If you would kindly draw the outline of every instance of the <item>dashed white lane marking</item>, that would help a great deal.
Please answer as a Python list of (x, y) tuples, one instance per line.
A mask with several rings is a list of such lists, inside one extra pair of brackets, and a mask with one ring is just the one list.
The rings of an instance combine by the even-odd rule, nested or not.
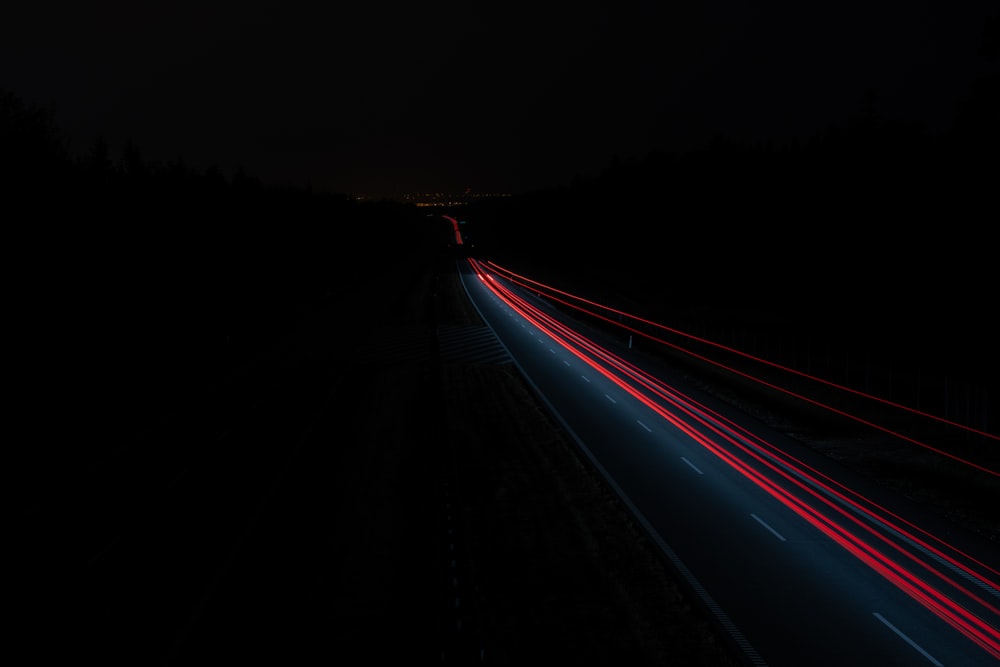
[(873, 612), (874, 616), (921, 654), (936, 667), (942, 667), (942, 663), (938, 661), (904, 633), (897, 628), (890, 622), (877, 612)]
[(581, 378), (588, 383), (592, 382), (586, 377), (588, 376), (581, 375)]
[(614, 398), (607, 394), (605, 394), (605, 396), (608, 400), (614, 404), (616, 404), (616, 402)]
[(570, 366), (571, 365), (569, 361), (564, 359), (563, 362), (566, 366)]
[(782, 541), (787, 541), (782, 535), (763, 520), (755, 514), (751, 513), (750, 516)]
[(639, 420), (636, 420), (638, 424), (648, 432), (651, 432), (652, 429)]
[(698, 467), (685, 457), (681, 457), (682, 462), (683, 461), (695, 471), (702, 476), (704, 473)]

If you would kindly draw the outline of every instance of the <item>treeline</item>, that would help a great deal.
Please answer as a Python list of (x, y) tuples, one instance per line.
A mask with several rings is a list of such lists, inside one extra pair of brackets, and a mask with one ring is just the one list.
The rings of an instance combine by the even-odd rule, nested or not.
[(344, 195), (317, 191), (308, 186), (269, 185), (241, 169), (228, 178), (217, 167), (193, 168), (180, 159), (166, 164), (148, 160), (131, 140), (116, 152), (101, 138), (81, 152), (73, 152), (49, 111), (26, 104), (10, 91), (0, 91), (0, 197), (13, 307), (24, 345), (50, 391), (54, 382), (84, 383), (115, 407), (121, 419), (131, 411), (141, 413), (159, 401), (198, 400), (244, 366), (292, 325), (302, 307), (357, 284), (357, 260), (374, 248), (380, 254), (419, 251), (425, 239), (415, 209), (385, 201), (360, 204)]

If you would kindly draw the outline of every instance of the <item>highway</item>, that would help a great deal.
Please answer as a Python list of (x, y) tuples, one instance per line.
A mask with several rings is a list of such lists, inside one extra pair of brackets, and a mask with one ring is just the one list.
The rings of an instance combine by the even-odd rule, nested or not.
[(939, 525), (914, 503), (878, 487), (730, 407), (699, 392), (632, 353), (627, 336), (611, 338), (588, 329), (552, 306), (551, 297), (528, 289), (492, 265), (472, 259), (458, 261), (468, 295), (543, 402), (627, 504), (672, 565), (752, 665), (811, 667), (852, 665), (973, 667), (999, 664), (1000, 658), (1000, 558), (994, 545), (956, 530), (941, 538)]

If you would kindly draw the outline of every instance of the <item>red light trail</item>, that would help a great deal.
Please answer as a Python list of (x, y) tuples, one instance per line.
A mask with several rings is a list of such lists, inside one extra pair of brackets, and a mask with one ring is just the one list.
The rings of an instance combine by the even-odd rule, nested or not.
[[(667, 346), (730, 372), (847, 418), (991, 475), (1000, 477), (1000, 472), (959, 457), (953, 454), (842, 410), (725, 365), (715, 360), (629, 326), (601, 314), (604, 311), (626, 317), (659, 330), (679, 335), (683, 337), (819, 383), (836, 389), (994, 440), (1000, 441), (1000, 435), (989, 433), (898, 403), (829, 381), (706, 339), (587, 300), (529, 279), (502, 268), (490, 262), (490, 266), (500, 275), (514, 283), (540, 293), (544, 292), (546, 297), (659, 344)], [(598, 310), (590, 310), (581, 303)]]
[[(1000, 588), (1000, 573), (994, 565), (983, 563), (820, 472), (800, 460), (600, 346), (530, 303), (504, 282), (525, 287), (536, 293), (542, 288), (550, 298), (569, 299), (609, 312), (619, 312), (472, 259), (468, 261), (485, 285), (507, 305), (578, 358), (737, 471), (993, 656), (1000, 659), (1000, 610), (995, 604)], [(660, 340), (606, 318), (593, 310), (583, 311), (655, 340)], [(961, 461), (993, 476), (999, 473), (967, 461)], [(833, 407), (809, 401), (849, 417), (854, 417)], [(908, 438), (917, 445), (931, 447)]]
[(453, 227), (453, 231), (455, 236), (455, 241), (456, 245), (463, 245), (463, 240), (460, 231), (459, 226), (459, 222), (453, 217), (446, 215), (442, 215), (443, 218), (451, 223)]

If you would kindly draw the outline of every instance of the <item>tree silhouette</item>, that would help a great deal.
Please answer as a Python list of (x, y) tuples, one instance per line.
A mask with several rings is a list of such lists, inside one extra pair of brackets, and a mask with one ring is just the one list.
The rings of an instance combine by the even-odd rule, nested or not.
[(128, 138), (123, 147), (120, 162), (120, 169), (122, 173), (133, 180), (144, 179), (149, 176), (151, 170), (132, 138)]
[(63, 137), (53, 119), (51, 111), (35, 106), (29, 106), (10, 91), (0, 89), (0, 187), (4, 188), (10, 197), (26, 197), (36, 195), (42, 188), (42, 183), (48, 180), (65, 180), (68, 176), (70, 157)]
[(114, 170), (114, 166), (109, 145), (105, 138), (101, 134), (95, 138), (94, 144), (86, 156), (84, 166), (93, 173), (102, 176), (111, 174)]

